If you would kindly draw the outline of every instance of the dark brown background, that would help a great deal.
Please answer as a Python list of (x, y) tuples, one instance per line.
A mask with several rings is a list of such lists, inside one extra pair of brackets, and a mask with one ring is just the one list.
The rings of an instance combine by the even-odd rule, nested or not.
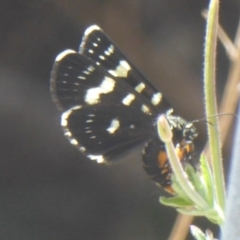
[[(136, 65), (159, 89), (184, 118), (191, 120), (204, 117), (202, 91), (202, 73), (203, 45), (205, 23), (199, 13), (207, 7), (208, 1), (184, 0), (137, 0), (133, 1), (125, 0), (53, 0), (49, 1), (43, 0), (0, 0), (0, 240), (40, 240), (45, 239), (70, 240), (144, 240), (148, 239), (155, 240), (166, 239), (170, 232), (176, 214), (174, 210), (161, 206), (158, 202), (158, 197), (163, 193), (149, 178), (142, 169), (140, 150), (127, 158), (123, 163), (110, 167), (95, 164), (86, 159), (64, 138), (59, 122), (60, 114), (52, 103), (49, 91), (49, 80), (52, 64), (56, 55), (61, 51), (67, 48), (77, 49), (85, 28), (94, 22), (100, 25)], [(240, 5), (239, 0), (228, 0), (221, 3), (220, 19), (223, 26), (233, 38), (238, 22)], [(217, 93), (220, 100), (228, 71), (228, 61), (222, 46), (218, 47), (218, 64)], [(199, 219), (195, 222), (204, 229), (209, 228), (217, 230), (204, 219)], [(205, 123), (198, 125), (200, 133), (204, 135)], [(204, 138), (200, 138), (199, 147), (204, 143)]]

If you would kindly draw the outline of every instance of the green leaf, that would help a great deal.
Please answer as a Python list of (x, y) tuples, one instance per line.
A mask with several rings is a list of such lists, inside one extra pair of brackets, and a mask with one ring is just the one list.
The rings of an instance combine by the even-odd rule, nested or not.
[(193, 205), (193, 203), (189, 201), (187, 201), (181, 197), (174, 197), (168, 198), (164, 197), (160, 197), (160, 202), (165, 205), (168, 206), (177, 208), (181, 208), (192, 207)]
[(209, 204), (209, 205), (213, 205), (214, 199), (214, 184), (212, 172), (206, 157), (204, 154), (202, 154), (200, 159), (202, 174), (203, 179), (205, 184), (203, 185), (205, 188), (205, 194), (206, 194), (205, 198)]
[(177, 180), (177, 179), (174, 173), (172, 173), (171, 179), (172, 183), (172, 187), (175, 193), (175, 195), (180, 197), (184, 199), (188, 202), (194, 203), (192, 201), (181, 187), (181, 186)]
[(206, 194), (204, 186), (201, 175), (200, 175), (201, 173), (196, 171), (192, 166), (188, 164), (185, 169), (186, 172), (190, 181), (193, 185), (196, 191), (205, 199), (205, 196)]

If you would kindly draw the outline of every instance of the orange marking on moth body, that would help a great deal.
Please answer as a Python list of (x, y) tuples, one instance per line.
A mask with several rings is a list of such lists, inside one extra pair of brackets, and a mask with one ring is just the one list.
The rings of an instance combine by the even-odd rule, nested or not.
[(164, 168), (164, 166), (168, 160), (168, 157), (166, 152), (161, 150), (160, 152), (159, 150), (158, 159), (158, 164), (160, 168)]
[(171, 194), (174, 194), (174, 190), (173, 190), (171, 185), (170, 185), (166, 187), (164, 187), (164, 190)]
[(175, 150), (178, 157), (180, 161), (183, 161), (186, 157), (187, 155), (192, 153), (194, 150), (194, 145), (192, 143), (188, 143), (188, 144), (177, 146)]
[[(169, 161), (169, 159), (165, 150), (160, 150), (158, 154), (158, 159), (157, 157), (158, 163), (158, 165), (161, 170), (161, 174), (164, 176), (165, 174), (165, 178), (166, 182), (167, 180), (171, 181), (171, 176), (172, 170)], [(194, 145), (192, 142), (188, 143), (186, 143), (185, 139), (183, 139), (180, 144), (178, 144), (175, 148), (176, 153), (181, 163), (182, 162), (184, 165), (184, 162), (188, 160), (189, 155), (193, 153), (191, 152), (194, 152)], [(168, 193), (173, 194), (174, 194), (174, 191), (171, 185), (162, 185), (162, 186)]]

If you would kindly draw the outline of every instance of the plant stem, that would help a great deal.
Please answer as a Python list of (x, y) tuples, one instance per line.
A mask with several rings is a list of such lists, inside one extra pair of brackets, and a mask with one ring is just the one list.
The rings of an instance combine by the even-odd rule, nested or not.
[(211, 161), (213, 170), (213, 174), (215, 187), (215, 193), (217, 201), (221, 208), (224, 210), (225, 202), (225, 195), (224, 182), (222, 162), (221, 151), (221, 146), (220, 142), (218, 120), (216, 116), (217, 114), (217, 107), (215, 93), (215, 84), (216, 54), (217, 36), (218, 22), (218, 18), (219, 0), (211, 0), (209, 7), (206, 35), (204, 63), (204, 89), (205, 97), (206, 115), (207, 119), (211, 116), (211, 124), (207, 124), (208, 130), (210, 151), (211, 155)]

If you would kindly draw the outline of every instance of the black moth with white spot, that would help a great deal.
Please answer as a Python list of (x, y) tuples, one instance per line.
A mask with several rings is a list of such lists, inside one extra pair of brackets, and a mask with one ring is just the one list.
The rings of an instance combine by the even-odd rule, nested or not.
[[(193, 146), (193, 141), (197, 135), (194, 126), (178, 116), (172, 115), (173, 110), (158, 90), (137, 70), (108, 37), (98, 26), (94, 25), (86, 29), (78, 52), (71, 50), (66, 50), (59, 54), (56, 58), (51, 75), (51, 84), (50, 88), (53, 100), (62, 112), (61, 123), (64, 131), (64, 135), (68, 138), (71, 144), (75, 146), (87, 157), (100, 163), (112, 163), (134, 148), (144, 143), (146, 143), (143, 153), (144, 168), (153, 179), (165, 188), (171, 185), (171, 181), (170, 177), (171, 171), (168, 161), (162, 163), (161, 157), (158, 153), (166, 151), (164, 145), (159, 138), (156, 127), (156, 123), (157, 119), (160, 114), (165, 114), (173, 132), (173, 140), (176, 147), (191, 143)], [(186, 162), (191, 162), (194, 152), (188, 152), (181, 161)]]

